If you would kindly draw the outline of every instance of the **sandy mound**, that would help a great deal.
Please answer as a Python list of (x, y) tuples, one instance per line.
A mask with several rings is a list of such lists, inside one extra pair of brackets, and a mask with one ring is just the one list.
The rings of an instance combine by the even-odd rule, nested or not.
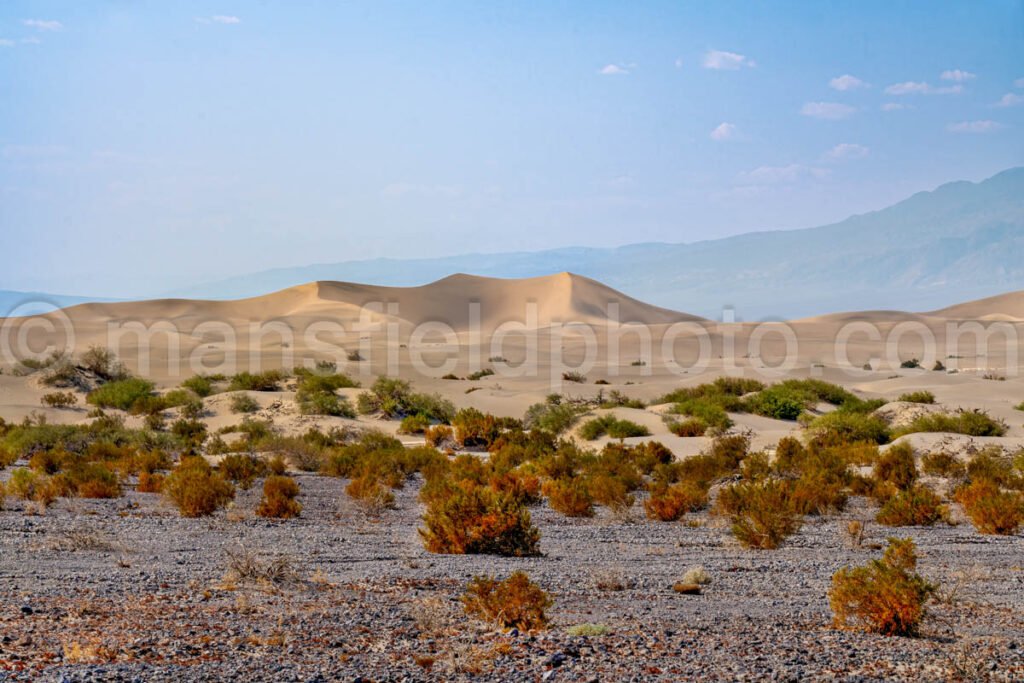
[(898, 428), (908, 425), (921, 416), (930, 414), (946, 412), (941, 406), (937, 405), (895, 401), (887, 404), (877, 409), (873, 414), (883, 420), (892, 428)]
[(1017, 291), (952, 306), (929, 313), (928, 315), (958, 320), (1019, 321), (1024, 319), (1024, 291)]

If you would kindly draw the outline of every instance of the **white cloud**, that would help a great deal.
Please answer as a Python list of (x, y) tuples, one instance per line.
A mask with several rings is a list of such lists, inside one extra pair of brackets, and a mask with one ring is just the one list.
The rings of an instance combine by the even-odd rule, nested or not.
[(709, 50), (704, 56), (702, 60), (703, 67), (708, 69), (723, 70), (737, 70), (743, 67), (753, 67), (757, 64), (752, 60), (741, 54), (725, 51), (713, 50)]
[(739, 180), (743, 183), (749, 185), (769, 185), (792, 184), (807, 178), (819, 179), (828, 176), (830, 172), (825, 169), (810, 167), (799, 164), (792, 164), (785, 166), (762, 166), (750, 171), (739, 174)]
[(976, 74), (970, 72), (957, 69), (949, 70), (943, 71), (940, 77), (943, 80), (948, 80), (958, 82), (962, 82), (975, 79), (976, 78)]
[(934, 87), (926, 82), (920, 82), (908, 81), (888, 86), (885, 90), (886, 94), (895, 95), (922, 94), (925, 95), (960, 94), (963, 90), (962, 85), (957, 85), (941, 87)]
[(829, 83), (830, 87), (839, 91), (847, 91), (869, 87), (869, 84), (854, 76), (847, 74), (831, 79)]
[(0, 47), (11, 47), (15, 45), (15, 41), (8, 39), (0, 39)]
[(208, 17), (196, 17), (196, 22), (204, 24), (209, 24), (214, 23), (226, 25), (231, 25), (240, 24), (241, 20), (239, 17), (230, 15), (215, 15)]
[(55, 20), (26, 19), (22, 22), (25, 26), (42, 31), (58, 31), (62, 29), (64, 25), (60, 22)]
[(949, 124), (947, 127), (948, 132), (961, 133), (985, 133), (994, 132), (1003, 128), (1003, 124), (990, 120), (977, 120), (975, 121), (966, 121)]
[(808, 102), (803, 105), (800, 113), (805, 116), (822, 119), (833, 120), (838, 120), (846, 118), (852, 115), (856, 110), (852, 107), (841, 103), (821, 102)]
[(910, 106), (905, 104), (901, 103), (888, 102), (881, 105), (881, 109), (886, 112), (897, 111), (911, 108)]
[(737, 128), (734, 124), (723, 122), (710, 132), (710, 138), (717, 141), (725, 141), (734, 138), (737, 132)]
[(826, 155), (829, 159), (836, 160), (849, 160), (865, 158), (869, 153), (869, 148), (860, 144), (850, 143), (840, 143), (831, 149)]
[(1010, 107), (1019, 105), (1024, 102), (1024, 96), (1018, 95), (1014, 93), (1006, 93), (998, 102), (992, 105), (998, 107)]
[(621, 75), (625, 75), (629, 74), (629, 70), (621, 66), (614, 64), (607, 64), (598, 71), (599, 74), (607, 76)]

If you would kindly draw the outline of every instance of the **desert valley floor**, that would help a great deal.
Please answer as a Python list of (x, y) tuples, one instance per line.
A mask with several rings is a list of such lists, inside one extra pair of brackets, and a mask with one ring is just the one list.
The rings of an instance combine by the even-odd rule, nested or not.
[[(588, 279), (565, 274), (517, 282), (457, 276), (419, 288), (377, 288), (318, 282), (240, 302), (163, 301), (84, 305), (34, 318), (55, 323), (49, 332), (24, 318), (2, 321), (7, 335), (23, 330), (35, 350), (55, 342), (66, 321), (76, 334), (67, 358), (36, 363), (5, 361), (0, 379), (0, 447), (6, 493), (0, 505), (0, 680), (555, 680), (1024, 681), (1024, 533), (981, 533), (956, 490), (979, 479), (983, 462), (1004, 473), (995, 491), (1015, 505), (1024, 476), (1024, 387), (1016, 338), (1024, 328), (1024, 292), (920, 314), (885, 311), (836, 314), (786, 323), (798, 345), (789, 351), (779, 327), (709, 322), (635, 301)], [(543, 485), (525, 507), (540, 536), (534, 553), (430, 553), (422, 532), (431, 499), (429, 478), (467, 453), (481, 464), (531, 415), (534, 429), (575, 444), (572, 482), (589, 487), (601, 476), (634, 481), (627, 494), (596, 494), (578, 515), (554, 508), (556, 455), (520, 456), (514, 471)], [(801, 479), (805, 474), (779, 470), (779, 441), (791, 436), (810, 450), (832, 414), (854, 414), (883, 430), (868, 451), (844, 461), (835, 503), (800, 513), (775, 549), (744, 547), (733, 530), (741, 512), (722, 508), (723, 489)], [(878, 560), (891, 536), (915, 540), (919, 574), (936, 585), (917, 635), (905, 637), (835, 627), (829, 596), (836, 571)], [(218, 478), (228, 456), (259, 462), (258, 474), (233, 478), (234, 497), (205, 516), (185, 517), (165, 493), (143, 491), (142, 474), (168, 479), (190, 449), (203, 456)], [(467, 614), (461, 600), (474, 576), (504, 577), (521, 570), (551, 597), (545, 628), (518, 628)], [(663, 471), (686, 483), (685, 462), (714, 455), (729, 436), (745, 439), (743, 457), (702, 484), (707, 499), (667, 522), (652, 518), (646, 506)], [(131, 374), (152, 381), (141, 402), (119, 405), (110, 378), (79, 362), (91, 347), (108, 348), (112, 322), (171, 329), (155, 336), (143, 362), (138, 338), (120, 337), (116, 353)], [(410, 466), (373, 496), (353, 495), (359, 467), (378, 431), (415, 452), (433, 451), (448, 465)], [(883, 504), (921, 486), (941, 499), (942, 517), (911, 525), (878, 522)], [(284, 520), (260, 514), (269, 460), (298, 485), (301, 515)], [(71, 463), (107, 468), (118, 496), (98, 497), (66, 490), (41, 503), (36, 493), (48, 479), (75, 488)], [(439, 433), (431, 405), (495, 416), (483, 441)], [(405, 391), (431, 397), (419, 426), (401, 419), (421, 412), (368, 395), (385, 372), (410, 382)], [(657, 466), (614, 462), (612, 477), (588, 453), (641, 453), (648, 442), (660, 442), (669, 452)], [(909, 452), (914, 481), (890, 490), (878, 463), (890, 452)], [(343, 324), (321, 335), (247, 334), (252, 323), (285, 322), (294, 332), (325, 321)], [(609, 353), (608, 302), (621, 322), (642, 323), (655, 342), (630, 333)], [(950, 328), (969, 323), (994, 331), (984, 348), (968, 333), (953, 348)], [(511, 334), (500, 348), (487, 342), (510, 320), (537, 334), (533, 343)], [(599, 327), (594, 339), (553, 331), (569, 321)], [(140, 453), (163, 449), (169, 459), (149, 469), (139, 465)], [(793, 415), (777, 412), (767, 396), (801, 404)], [(837, 358), (835, 341), (852, 322), (859, 326)], [(352, 381), (312, 390), (317, 373)], [(203, 391), (181, 390), (182, 382), (205, 372)], [(45, 405), (54, 393), (73, 395), (72, 406)], [(536, 369), (522, 377), (512, 370), (533, 354)], [(849, 452), (848, 442), (829, 441), (823, 452)], [(330, 410), (309, 409), (309, 396), (328, 400)], [(93, 442), (109, 439), (128, 450), (105, 451)], [(642, 435), (609, 436), (620, 422)], [(555, 413), (568, 416), (555, 427), (538, 426)], [(660, 341), (679, 324), (686, 325), (668, 346)], [(250, 379), (280, 369), (264, 387)], [(788, 379), (793, 392), (772, 393)]]

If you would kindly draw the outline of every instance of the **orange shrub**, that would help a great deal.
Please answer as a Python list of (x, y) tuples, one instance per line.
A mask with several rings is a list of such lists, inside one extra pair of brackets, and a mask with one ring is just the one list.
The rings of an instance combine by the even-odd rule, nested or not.
[(447, 448), (455, 445), (455, 439), (453, 429), (446, 425), (434, 425), (436, 426), (427, 427), (424, 431), (425, 440), (428, 445), (437, 448)]
[(197, 517), (210, 515), (233, 500), (235, 492), (233, 486), (218, 473), (201, 457), (184, 457), (172, 473), (167, 476), (164, 482), (162, 493), (176, 505), (183, 517)]
[(539, 502), (541, 498), (541, 483), (538, 476), (512, 471), (494, 475), (490, 479), (489, 484), (495, 491), (509, 495), (523, 505), (531, 505)]
[(350, 481), (346, 488), (346, 493), (353, 498), (372, 510), (390, 509), (395, 507), (395, 497), (389, 487), (384, 485), (372, 472), (367, 471)]
[(501, 582), (489, 577), (476, 577), (468, 586), (462, 600), (466, 613), (497, 624), (506, 628), (517, 628), (523, 630), (532, 630), (546, 628), (548, 621), (546, 610), (554, 601), (523, 572), (517, 571)]
[(630, 494), (630, 487), (624, 479), (613, 475), (601, 473), (591, 477), (586, 487), (595, 502), (616, 511), (622, 511), (630, 509), (635, 501), (635, 497)]
[(834, 615), (834, 624), (840, 628), (854, 628), (886, 635), (909, 636), (916, 635), (920, 624), (926, 615), (925, 605), (937, 588), (916, 573), (916, 550), (912, 539), (891, 539), (882, 559), (869, 562), (866, 566), (842, 568), (833, 575), (829, 599)]
[(296, 500), (300, 490), (299, 486), (292, 477), (273, 475), (266, 478), (263, 485), (263, 497), (255, 512), (259, 517), (285, 519), (299, 517), (303, 506)]
[(594, 515), (594, 500), (585, 483), (580, 477), (569, 479), (556, 479), (547, 481), (544, 485), (543, 490), (548, 499), (549, 507), (569, 517), (590, 517)]
[(122, 492), (121, 486), (116, 474), (107, 467), (99, 463), (81, 463), (71, 468), (67, 474), (70, 482), (79, 497), (85, 498), (106, 499), (121, 497)]
[(889, 483), (901, 490), (910, 487), (916, 480), (918, 476), (912, 447), (906, 443), (900, 443), (891, 446), (879, 456), (874, 466), (874, 476), (879, 483)]
[(490, 554), (510, 556), (529, 556), (538, 554), (539, 532), (531, 523), (529, 511), (512, 497), (468, 481), (445, 483), (443, 491), (434, 491), (423, 518), (425, 528), (419, 530), (427, 550), (434, 553), (457, 554)]
[(955, 500), (962, 505), (966, 514), (978, 531), (983, 534), (1012, 535), (1024, 524), (1024, 494), (1017, 492), (1008, 492), (1001, 490), (997, 484), (985, 479), (980, 479), (956, 492)]
[(877, 515), (876, 520), (881, 524), (888, 526), (930, 526), (940, 521), (949, 521), (948, 510), (943, 504), (940, 497), (926, 486), (918, 484), (897, 493), (886, 501)]
[(749, 548), (776, 549), (785, 538), (799, 530), (803, 519), (794, 509), (789, 487), (785, 481), (766, 480), (758, 482), (745, 482), (721, 488), (716, 505), (717, 510), (730, 516), (732, 533), (743, 546)]
[(162, 474), (143, 471), (139, 475), (136, 490), (141, 493), (161, 493), (165, 477)]
[(649, 489), (650, 495), (644, 502), (645, 512), (648, 518), (663, 521), (674, 521), (679, 519), (687, 512), (695, 511), (705, 506), (708, 500), (708, 495), (707, 491), (690, 482), (682, 482), (671, 485), (661, 484), (652, 485)]

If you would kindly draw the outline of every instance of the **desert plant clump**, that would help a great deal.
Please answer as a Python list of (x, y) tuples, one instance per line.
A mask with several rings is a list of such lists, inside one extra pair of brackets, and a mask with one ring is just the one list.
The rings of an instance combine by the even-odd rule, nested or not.
[(557, 479), (550, 480), (544, 484), (543, 491), (547, 497), (549, 506), (553, 509), (568, 517), (594, 517), (594, 498), (584, 480), (580, 476), (575, 478)]
[(258, 402), (246, 393), (238, 393), (231, 396), (229, 405), (232, 412), (238, 414), (250, 414), (256, 412), (260, 407)]
[(708, 425), (703, 419), (695, 417), (691, 417), (684, 420), (674, 420), (667, 423), (670, 432), (679, 437), (697, 437), (704, 436), (708, 429)]
[(860, 412), (836, 410), (813, 419), (808, 426), (808, 437), (822, 445), (840, 445), (859, 442), (872, 442), (878, 444), (886, 444), (890, 439), (890, 431), (888, 425), (880, 418), (873, 415)]
[(789, 536), (798, 531), (802, 524), (802, 518), (794, 509), (789, 486), (782, 480), (765, 480), (758, 482), (744, 482), (725, 487), (719, 492), (716, 509), (730, 518), (732, 533), (744, 548), (775, 549)]
[(227, 391), (240, 391), (244, 390), (251, 391), (272, 392), (280, 390), (280, 383), (288, 376), (282, 370), (269, 370), (257, 373), (243, 371), (231, 377)]
[(61, 409), (74, 407), (78, 403), (77, 396), (71, 392), (52, 392), (43, 395), (41, 398), (41, 403), (50, 407)]
[(876, 517), (879, 523), (888, 526), (931, 526), (940, 521), (949, 521), (949, 512), (946, 506), (942, 504), (941, 498), (929, 488), (921, 484), (917, 484), (900, 491), (885, 501)]
[(980, 478), (955, 492), (955, 499), (963, 508), (965, 513), (979, 533), (999, 535), (1014, 535), (1024, 523), (1024, 493), (1003, 491), (998, 484), (989, 479)]
[(549, 621), (545, 611), (553, 604), (552, 599), (523, 572), (517, 570), (506, 579), (500, 581), (490, 577), (478, 576), (468, 585), (462, 600), (466, 613), (506, 628), (515, 628), (527, 631), (545, 629)]
[(866, 566), (841, 568), (833, 576), (829, 599), (834, 616), (834, 624), (840, 628), (854, 628), (890, 636), (913, 636), (917, 634), (921, 623), (926, 616), (926, 604), (938, 588), (916, 573), (917, 557), (914, 542), (910, 539), (890, 538), (882, 559), (871, 560)]
[(1009, 427), (1003, 421), (993, 418), (981, 410), (960, 410), (954, 413), (934, 413), (921, 415), (893, 432), (894, 437), (917, 432), (946, 432), (962, 434), (973, 436), (1003, 436)]
[(946, 452), (938, 451), (924, 455), (921, 460), (921, 470), (928, 475), (949, 478), (958, 478), (966, 475), (966, 466), (958, 460), (956, 456)]
[(203, 375), (194, 375), (194, 376), (182, 382), (181, 386), (186, 389), (190, 390), (200, 398), (206, 398), (214, 393), (214, 386), (213, 381), (210, 377)]
[(650, 431), (645, 427), (628, 420), (618, 418), (609, 414), (589, 420), (582, 425), (579, 432), (580, 436), (587, 440), (594, 440), (606, 434), (611, 438), (620, 439), (650, 435)]
[(699, 510), (706, 506), (708, 501), (708, 494), (706, 490), (689, 481), (684, 481), (669, 485), (662, 483), (652, 483), (649, 488), (649, 495), (644, 501), (644, 509), (648, 518), (661, 521), (674, 521), (680, 519), (685, 513)]
[(389, 419), (405, 417), (411, 415), (421, 415), (434, 422), (445, 424), (449, 423), (456, 413), (455, 407), (451, 402), (436, 394), (412, 393), (410, 383), (405, 380), (381, 376), (377, 379), (368, 391), (361, 392), (357, 397), (357, 409), (360, 414), (368, 414), (379, 413)]
[(90, 404), (102, 408), (114, 408), (126, 411), (131, 410), (136, 402), (145, 400), (153, 394), (154, 386), (152, 382), (139, 378), (130, 378), (112, 381), (102, 385), (88, 394), (85, 400)]
[(537, 429), (546, 431), (552, 434), (560, 434), (573, 426), (582, 414), (586, 411), (586, 407), (562, 401), (560, 395), (554, 394), (544, 402), (531, 405), (524, 416), (523, 421), (523, 427), (530, 430)]
[(431, 425), (430, 420), (426, 417), (421, 415), (411, 415), (403, 418), (397, 431), (400, 434), (423, 434)]
[(916, 482), (918, 475), (913, 449), (909, 443), (903, 442), (891, 446), (880, 455), (874, 465), (873, 474), (877, 483), (881, 485), (889, 485), (898, 490), (905, 490)]
[(86, 370), (93, 373), (102, 380), (107, 382), (118, 381), (128, 378), (129, 374), (124, 366), (117, 358), (115, 353), (106, 348), (94, 345), (89, 347), (80, 357), (79, 364)]
[(897, 401), (923, 404), (935, 404), (935, 398), (934, 393), (924, 390), (901, 394), (897, 399)]
[(435, 475), (433, 483), (428, 477), (428, 485), (421, 493), (421, 497), (427, 496), (427, 508), (423, 518), (424, 526), (419, 531), (427, 551), (445, 554), (490, 554), (510, 556), (530, 556), (539, 554), (539, 532), (532, 523), (526, 506), (511, 495), (477, 483), (469, 479), (438, 479), (441, 475)]
[(184, 457), (175, 469), (164, 480), (162, 492), (170, 501), (176, 505), (183, 517), (196, 517), (207, 516), (226, 506), (234, 497), (234, 487), (219, 473), (214, 471), (204, 458), (196, 456)]
[(465, 379), (472, 381), (477, 381), (489, 376), (493, 376), (495, 373), (494, 369), (486, 368), (474, 372), (469, 374)]
[(218, 470), (229, 480), (244, 490), (248, 490), (256, 479), (266, 473), (267, 469), (265, 461), (253, 455), (247, 454), (228, 454), (223, 457), (218, 465)]
[(288, 476), (273, 475), (266, 478), (263, 485), (263, 497), (256, 510), (256, 514), (261, 517), (268, 518), (288, 519), (298, 517), (303, 507), (296, 499), (300, 492), (299, 486), (295, 480)]
[(575, 383), (586, 383), (587, 380), (585, 375), (578, 371), (567, 371), (562, 373), (562, 380)]

